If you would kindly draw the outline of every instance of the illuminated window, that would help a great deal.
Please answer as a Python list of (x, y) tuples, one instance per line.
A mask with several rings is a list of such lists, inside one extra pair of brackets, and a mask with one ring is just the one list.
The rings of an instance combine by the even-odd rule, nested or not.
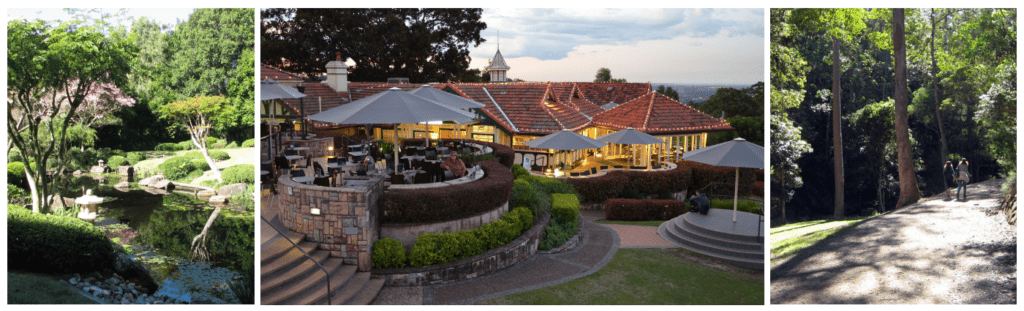
[(494, 128), (493, 126), (481, 125), (473, 125), (472, 127), (473, 133), (492, 133), (494, 132)]
[(472, 136), (472, 139), (487, 142), (494, 142), (493, 135), (489, 134), (475, 134), (475, 132)]

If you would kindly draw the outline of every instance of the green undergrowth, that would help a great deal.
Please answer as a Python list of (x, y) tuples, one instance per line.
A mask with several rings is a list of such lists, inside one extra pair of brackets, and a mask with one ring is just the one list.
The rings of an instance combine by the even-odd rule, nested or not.
[(770, 229), (771, 245), (771, 260), (788, 258), (801, 250), (818, 242), (845, 229), (860, 223), (870, 217), (861, 217), (861, 218), (833, 221), (835, 220), (816, 220), (789, 224)]

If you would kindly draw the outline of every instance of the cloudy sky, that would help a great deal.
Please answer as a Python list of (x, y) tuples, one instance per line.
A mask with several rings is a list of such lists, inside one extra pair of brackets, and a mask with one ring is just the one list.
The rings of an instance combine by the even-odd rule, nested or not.
[(592, 81), (598, 69), (602, 67), (610, 68), (613, 78), (623, 78), (631, 82), (677, 83), (751, 84), (764, 80), (764, 27), (765, 11), (761, 9), (484, 9), (482, 19), (489, 26), (481, 35), (488, 41), (475, 48), (471, 48), (471, 68), (483, 68), (494, 55), (499, 43), (498, 36), (500, 31), (500, 50), (509, 66), (508, 77), (531, 81)]

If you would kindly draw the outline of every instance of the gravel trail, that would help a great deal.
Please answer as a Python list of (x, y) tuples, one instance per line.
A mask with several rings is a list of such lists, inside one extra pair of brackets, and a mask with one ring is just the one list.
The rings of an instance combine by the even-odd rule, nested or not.
[(869, 219), (805, 249), (787, 259), (772, 262), (770, 281), (771, 304), (1016, 304), (1016, 227), (1008, 224), (998, 211), (1002, 178), (969, 185), (968, 201), (945, 200), (945, 193), (930, 197), (897, 211)]

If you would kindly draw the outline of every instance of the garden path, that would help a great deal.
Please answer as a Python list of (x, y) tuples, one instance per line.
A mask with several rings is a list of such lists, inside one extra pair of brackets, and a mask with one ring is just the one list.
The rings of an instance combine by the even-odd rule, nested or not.
[(999, 179), (969, 185), (970, 195), (967, 201), (945, 200), (945, 194), (924, 198), (919, 202), (896, 211), (868, 219), (856, 226), (844, 230), (801, 251), (788, 259), (771, 262), (771, 304), (834, 304), (839, 303), (868, 304), (975, 304), (1016, 303), (1016, 227), (1006, 223), (1005, 218), (999, 215), (1000, 186), (1003, 180)]

